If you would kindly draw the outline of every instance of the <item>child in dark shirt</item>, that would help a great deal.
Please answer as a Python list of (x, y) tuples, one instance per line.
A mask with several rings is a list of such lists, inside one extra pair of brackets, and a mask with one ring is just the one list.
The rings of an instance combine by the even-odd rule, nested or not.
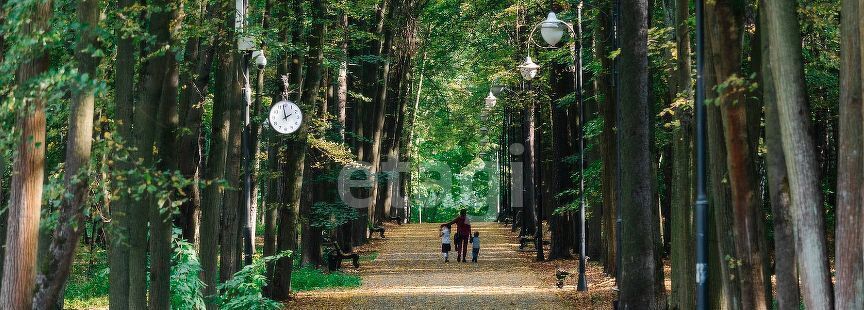
[(473, 236), (470, 241), (472, 245), (472, 262), (476, 264), (477, 260), (479, 253), (480, 247), (480, 243), (479, 232), (475, 231)]

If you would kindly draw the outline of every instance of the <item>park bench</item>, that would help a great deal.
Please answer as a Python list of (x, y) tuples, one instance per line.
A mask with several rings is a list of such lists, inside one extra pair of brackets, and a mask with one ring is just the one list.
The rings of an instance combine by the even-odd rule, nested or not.
[(501, 213), (503, 214), (499, 220), (499, 222), (506, 224), (512, 224), (513, 222), (513, 218), (509, 213), (505, 214)]
[(379, 224), (375, 225), (373, 225), (369, 230), (369, 238), (371, 239), (374, 233), (379, 233), (380, 238), (384, 239), (386, 238), (384, 234), (385, 232), (385, 228)]
[(559, 289), (563, 288), (565, 279), (570, 275), (570, 273), (557, 267), (556, 266), (556, 271), (555, 275), (556, 279), (556, 285)]
[(346, 253), (342, 251), (340, 246), (339, 246), (338, 242), (332, 241), (325, 239), (325, 246), (332, 248), (327, 253), (327, 262), (328, 270), (331, 272), (341, 269), (342, 261), (346, 259), (351, 259), (354, 268), (359, 268), (359, 255), (355, 253)]

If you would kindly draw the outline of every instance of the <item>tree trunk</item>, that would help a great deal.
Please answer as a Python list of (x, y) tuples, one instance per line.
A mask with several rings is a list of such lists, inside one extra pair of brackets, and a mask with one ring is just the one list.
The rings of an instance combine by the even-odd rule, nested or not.
[[(673, 132), (673, 173), (671, 217), (671, 260), (672, 272), (671, 276), (672, 286), (670, 309), (693, 309), (695, 305), (695, 283), (691, 277), (696, 271), (693, 253), (695, 246), (692, 208), (693, 204), (693, 193), (691, 187), (693, 175), (692, 170), (693, 151), (692, 144), (692, 118), (683, 111), (678, 111), (682, 114), (681, 126)], [(686, 82), (689, 83), (689, 74)]]
[[(706, 110), (708, 141), (717, 141), (717, 143), (708, 143), (708, 155), (710, 195), (709, 199), (716, 235), (718, 248), (715, 263), (719, 260), (717, 266), (721, 269), (713, 271), (721, 277), (709, 277), (709, 281), (716, 278), (720, 278), (720, 285), (722, 293), (717, 300), (712, 298), (712, 305), (732, 310), (741, 309), (740, 300), (740, 290), (738, 282), (738, 270), (730, 267), (727, 258), (735, 255), (735, 241), (733, 233), (728, 227), (732, 227), (731, 200), (731, 192), (728, 183), (727, 153), (722, 125), (721, 112), (718, 105), (709, 105)], [(714, 90), (718, 83), (713, 65), (705, 66), (703, 75), (705, 80), (706, 94), (706, 100), (716, 100), (717, 94)], [(704, 43), (706, 52), (713, 50), (712, 41), (706, 39)], [(711, 64), (713, 56), (709, 53), (705, 55), (705, 64)], [(705, 14), (706, 24), (712, 22), (713, 14)]]
[(743, 22), (744, 4), (739, 2), (717, 1), (706, 6), (706, 12), (709, 16), (706, 28), (713, 48), (712, 61), (716, 82), (727, 87), (718, 89), (719, 93), (717, 99), (720, 105), (727, 153), (726, 162), (728, 169), (728, 183), (731, 188), (731, 196), (732, 230), (735, 237), (735, 255), (730, 256), (740, 265), (737, 280), (740, 286), (741, 296), (741, 306), (745, 309), (767, 309), (771, 291), (765, 291), (767, 281), (764, 270), (765, 243), (761, 227), (762, 219), (756, 164), (756, 147), (757, 137), (750, 136), (748, 120), (750, 111), (745, 100), (746, 92), (739, 89), (736, 84), (743, 75), (741, 70)]
[[(555, 169), (548, 169), (550, 165), (546, 164), (546, 175), (545, 180), (549, 190), (547, 199), (551, 204), (549, 210), (553, 211), (559, 207), (565, 205), (574, 198), (579, 199), (577, 195), (568, 195), (559, 197), (558, 193), (564, 190), (570, 190), (575, 185), (570, 181), (573, 167), (567, 162), (567, 158), (573, 155), (569, 129), (574, 126), (568, 125), (568, 108), (560, 106), (559, 100), (574, 89), (572, 85), (574, 80), (565, 78), (573, 76), (565, 71), (568, 66), (555, 63), (550, 73), (551, 101), (550, 106), (551, 140), (551, 163)], [(570, 249), (571, 244), (567, 241), (567, 232), (570, 228), (565, 217), (566, 213), (550, 214), (549, 219), (549, 226), (551, 234), (549, 259), (571, 258)], [(574, 140), (583, 138), (577, 132), (573, 138)]]
[[(0, 210), (0, 243), (0, 269), (0, 277), (2, 277), (3, 267), (3, 257), (5, 257), (5, 244), (8, 220), (8, 207), (4, 210)], [(3, 185), (3, 181), (6, 180), (6, 172), (8, 164), (8, 155), (6, 150), (0, 150), (0, 206), (3, 206), (6, 201), (7, 191)], [(6, 49), (5, 36), (0, 35), (0, 63), (3, 63), (5, 56)], [(0, 14), (0, 24), (5, 25), (5, 14)], [(0, 7), (5, 7), (6, 0), (0, 0)], [(6, 126), (12, 125), (4, 122), (0, 123)], [(0, 282), (0, 290), (2, 290), (2, 282)]]
[(604, 1), (602, 10), (608, 14), (598, 14), (597, 38), (595, 38), (595, 57), (600, 60), (602, 70), (598, 72), (596, 79), (598, 98), (602, 98), (599, 109), (603, 119), (603, 130), (601, 134), (600, 150), (602, 163), (601, 176), (601, 188), (603, 200), (603, 236), (604, 247), (603, 264), (605, 273), (611, 275), (617, 274), (616, 261), (617, 240), (616, 235), (616, 211), (617, 199), (616, 194), (617, 146), (615, 129), (616, 125), (616, 94), (611, 82), (612, 73), (614, 69), (614, 60), (608, 57), (611, 51), (612, 27), (608, 13), (612, 11), (611, 5), (612, 1)]
[(792, 214), (796, 238), (797, 262), (801, 277), (802, 291), (807, 309), (829, 309), (833, 307), (831, 282), (828, 263), (822, 207), (822, 194), (820, 190), (814, 142), (810, 129), (810, 117), (806, 94), (801, 51), (801, 38), (796, 15), (797, 4), (793, 1), (781, 1), (766, 1), (769, 40), (772, 44), (769, 54), (772, 76), (783, 77), (774, 79), (781, 133), (789, 178), (791, 196), (793, 204)]
[[(281, 171), (281, 161), (279, 157), (280, 146), (277, 144), (280, 140), (278, 136), (274, 134), (268, 134), (268, 156), (267, 163), (269, 174), (266, 182), (267, 188), (265, 195), (265, 203), (263, 204), (264, 218), (264, 234), (263, 255), (266, 257), (276, 254), (277, 230), (277, 213), (280, 202), (280, 197), (282, 197), (282, 183), (283, 177), (277, 172)], [(274, 271), (272, 263), (268, 268), (267, 275), (273, 275)], [(268, 297), (272, 287), (272, 284), (268, 284)]]
[[(13, 166), (13, 174), (10, 187), (8, 225), (5, 244), (4, 270), (0, 292), (0, 303), (13, 309), (31, 309), (36, 272), (37, 247), (44, 173), (46, 121), (43, 94), (37, 91), (34, 98), (27, 99), (17, 113), (16, 128), (20, 129)], [(15, 77), (16, 84), (23, 86), (46, 71), (50, 63), (47, 52), (38, 45), (32, 55), (21, 55), (23, 61), (16, 70)], [(46, 0), (35, 4), (29, 9), (30, 23), (22, 24), (21, 35), (27, 37), (36, 36), (48, 30), (48, 23), (52, 15), (52, 0)]]
[[(323, 47), (326, 28), (323, 20), (326, 9), (322, 0), (314, 0), (312, 7), (313, 18), (317, 21), (314, 25), (308, 39), (310, 48), (309, 55), (313, 56), (306, 71), (300, 103), (300, 108), (304, 110), (303, 117), (303, 122), (288, 144), (287, 149), (289, 153), (285, 171), (287, 184), (285, 199), (287, 206), (280, 210), (278, 245), (279, 251), (297, 249), (297, 226), (302, 195), (301, 191), (303, 183), (308, 139), (309, 122), (316, 113), (316, 106), (321, 80), (323, 60)], [(290, 296), (291, 286), (291, 269), (293, 265), (291, 257), (277, 262), (277, 270), (274, 281), (274, 298), (285, 300)]]
[[(785, 159), (782, 147), (782, 141), (777, 113), (777, 104), (770, 64), (770, 60), (768, 56), (770, 46), (766, 29), (760, 37), (761, 43), (762, 63), (761, 72), (762, 98), (765, 108), (765, 143), (767, 148), (766, 157), (766, 167), (768, 186), (772, 209), (775, 248), (774, 259), (776, 282), (776, 300), (779, 309), (794, 309), (799, 307), (798, 269), (796, 267), (796, 253), (794, 245), (795, 239), (793, 231), (791, 213), (792, 203), (789, 191), (789, 184)], [(760, 28), (765, 29), (767, 25), (766, 14), (760, 14)]]
[(383, 205), (378, 203), (378, 196), (385, 191), (379, 190), (380, 180), (376, 177), (380, 171), (381, 163), (381, 156), (384, 143), (384, 127), (388, 108), (387, 99), (388, 88), (390, 76), (391, 62), (390, 58), (394, 33), (388, 22), (393, 19), (393, 13), (396, 9), (390, 0), (384, 0), (383, 9), (386, 13), (381, 21), (384, 25), (378, 33), (383, 35), (384, 39), (379, 46), (378, 53), (382, 60), (375, 83), (374, 112), (371, 119), (371, 147), (365, 160), (371, 164), (370, 172), (374, 180), (370, 189), (369, 210), (369, 223), (376, 224), (384, 220)]
[[(337, 83), (336, 97), (338, 113), (338, 121), (341, 126), (339, 129), (339, 136), (342, 142), (347, 148), (351, 149), (350, 139), (346, 133), (355, 122), (349, 119), (348, 112), (349, 107), (348, 94), (348, 85), (349, 45), (350, 40), (349, 29), (349, 12), (342, 10), (339, 24), (342, 35), (339, 39), (339, 47), (342, 55), (338, 72)], [(337, 242), (342, 250), (348, 253), (353, 252), (352, 233), (352, 227), (356, 219), (343, 224), (337, 228)]]
[[(49, 250), (48, 256), (40, 274), (37, 278), (37, 285), (33, 308), (46, 309), (56, 305), (66, 284), (72, 265), (79, 239), (85, 228), (83, 211), (89, 192), (89, 166), (93, 136), (95, 89), (80, 84), (81, 89), (74, 93), (69, 116), (69, 132), (67, 138), (64, 184), (66, 188), (60, 207), (60, 216)], [(98, 0), (80, 0), (77, 5), (77, 20), (82, 25), (76, 45), (76, 60), (79, 73), (87, 75), (91, 79), (96, 79), (96, 68), (100, 59), (91, 56), (85, 49), (97, 45), (97, 28), (100, 18)]]
[[(0, 258), (5, 257), (5, 242), (7, 237), (8, 217), (9, 212), (7, 207), (5, 210), (0, 210), (0, 243)], [(8, 161), (6, 151), (0, 151), (0, 206), (3, 206), (6, 199), (6, 191), (2, 184), (2, 180), (5, 180), (6, 176), (6, 168), (8, 165)], [(3, 259), (0, 259), (0, 277), (2, 277), (3, 269)], [(0, 282), (0, 290), (2, 290), (2, 282)]]
[[(161, 60), (165, 68), (160, 91), (160, 97), (156, 127), (158, 138), (155, 142), (158, 156), (157, 167), (158, 171), (173, 173), (177, 171), (179, 159), (175, 151), (178, 146), (178, 132), (180, 124), (177, 99), (179, 83), (179, 66), (176, 60), (177, 52), (169, 46), (179, 46), (179, 41), (175, 34), (179, 32), (182, 20), (178, 7), (166, 2), (162, 6), (171, 7), (158, 15), (158, 24), (164, 23), (157, 35), (157, 41), (164, 42), (168, 47)], [(171, 269), (173, 208), (171, 201), (175, 199), (181, 199), (179, 191), (173, 190), (168, 193), (168, 200), (162, 204), (156, 203), (151, 206), (150, 213), (150, 284), (149, 305), (150, 309), (166, 309), (171, 307), (170, 272), (164, 272)], [(156, 23), (157, 18), (155, 13), (151, 19), (151, 23)]]
[(619, 127), (621, 140), (619, 152), (626, 155), (630, 160), (620, 162), (621, 167), (620, 186), (622, 213), (621, 280), (619, 298), (619, 306), (625, 308), (655, 309), (660, 308), (660, 296), (654, 296), (658, 293), (656, 267), (660, 262), (656, 261), (654, 238), (654, 191), (651, 148), (652, 143), (650, 105), (648, 101), (647, 25), (648, 15), (648, 0), (638, 0), (621, 4), (621, 44), (620, 65), (623, 71), (620, 77), (622, 89), (632, 90), (618, 94), (620, 102), (628, 104), (628, 108), (618, 111), (621, 116)]
[[(155, 39), (151, 45), (145, 47), (142, 53), (147, 54), (156, 53), (146, 63), (140, 82), (140, 100), (135, 109), (134, 122), (134, 136), (138, 161), (137, 165), (149, 169), (154, 169), (154, 143), (161, 132), (156, 119), (162, 99), (162, 92), (169, 65), (167, 53), (170, 37), (170, 27), (172, 20), (172, 13), (154, 7), (150, 7), (147, 33)], [(159, 219), (152, 216), (159, 213), (152, 193), (146, 193), (137, 204), (132, 206), (129, 211), (130, 257), (130, 309), (144, 308), (147, 304), (147, 275), (148, 223), (152, 221), (155, 228)], [(162, 281), (154, 285), (151, 295), (151, 302), (153, 292), (162, 292)], [(163, 6), (168, 5), (167, 1), (160, 2), (155, 6)], [(138, 182), (146, 182), (141, 178)], [(166, 51), (158, 54), (157, 51)], [(155, 231), (150, 231), (151, 236)]]
[[(110, 284), (109, 293), (109, 304), (112, 309), (127, 309), (130, 305), (131, 298), (130, 273), (131, 265), (129, 225), (127, 215), (134, 203), (128, 194), (121, 194), (118, 201), (111, 206), (111, 243), (109, 254), (109, 264), (110, 268), (109, 279)], [(133, 96), (136, 58), (133, 37), (123, 37), (118, 39), (116, 50), (114, 94), (115, 124), (115, 139), (130, 146), (129, 142), (133, 141), (132, 130), (134, 102)], [(120, 11), (126, 11), (137, 2), (133, 0), (119, 0), (118, 5)], [(133, 166), (132, 162), (128, 160), (118, 160), (115, 154), (115, 161), (120, 169), (128, 170)], [(121, 31), (123, 25), (119, 24), (115, 27), (115, 31)], [(137, 15), (131, 14), (133, 21), (138, 22)]]
[[(185, 189), (189, 197), (180, 207), (180, 214), (177, 225), (182, 229), (184, 239), (196, 245), (199, 238), (200, 217), (202, 200), (199, 184), (203, 176), (201, 167), (203, 154), (202, 133), (202, 125), (205, 101), (207, 97), (215, 49), (213, 47), (215, 36), (191, 38), (187, 43), (185, 55), (185, 59), (193, 63), (182, 72), (181, 83), (184, 87), (180, 96), (179, 116), (181, 121), (181, 126), (186, 129), (180, 133), (178, 149), (179, 167), (180, 171), (184, 177), (195, 181)], [(215, 18), (215, 5), (208, 5), (203, 2), (198, 2), (202, 9), (193, 21), (200, 26), (204, 19)]]
[(689, 14), (689, 0), (676, 0), (674, 18), (674, 23), (677, 55), (674, 76), (669, 78), (676, 80), (677, 92), (673, 97), (675, 101), (686, 100), (687, 104), (681, 107), (678, 111), (680, 122), (680, 127), (673, 131), (673, 166), (671, 190), (671, 212), (670, 216), (671, 236), (671, 258), (672, 272), (671, 276), (672, 288), (670, 302), (670, 309), (693, 309), (695, 305), (695, 282), (691, 280), (696, 271), (694, 258), (692, 254), (695, 248), (693, 213), (692, 209), (694, 193), (691, 186), (693, 179), (692, 166), (693, 162), (692, 107), (690, 103), (693, 99), (691, 75), (690, 42), (690, 33), (688, 24)]
[(841, 83), (839, 144), (837, 174), (836, 247), (835, 263), (836, 267), (835, 309), (860, 309), (864, 308), (864, 252), (863, 243), (864, 230), (860, 224), (864, 218), (864, 207), (862, 207), (862, 184), (864, 169), (862, 154), (864, 147), (862, 139), (862, 96), (860, 26), (858, 1), (844, 0), (842, 4), (841, 27)]
[(244, 115), (243, 111), (245, 103), (242, 98), (240, 88), (243, 82), (239, 80), (242, 63), (240, 53), (232, 49), (233, 65), (228, 73), (235, 77), (228, 90), (231, 99), (228, 103), (231, 126), (228, 133), (227, 146), (227, 158), (225, 172), (225, 180), (230, 187), (225, 190), (221, 225), (219, 273), (220, 281), (228, 281), (240, 268), (241, 262), (239, 258), (241, 254), (242, 240), (240, 218), (240, 213), (244, 207), (242, 203), (242, 192), (243, 182), (241, 170), (242, 162), (241, 138), (244, 125)]
[[(205, 190), (201, 213), (199, 256), (202, 268), (201, 277), (204, 284), (204, 296), (211, 296), (217, 293), (216, 288), (219, 282), (218, 265), (218, 251), (221, 221), (224, 188), (216, 182), (224, 178), (227, 160), (228, 136), (231, 125), (229, 106), (235, 99), (229, 89), (234, 85), (233, 65), (233, 40), (228, 40), (220, 35), (214, 45), (214, 50), (219, 52), (215, 55), (216, 64), (214, 80), (213, 110), (211, 124), (211, 146), (208, 154), (204, 178), (206, 182), (210, 182)], [(233, 27), (234, 10), (230, 8), (230, 3), (226, 2), (217, 6), (215, 15), (227, 19), (220, 27), (219, 33), (229, 32)], [(211, 299), (207, 299), (207, 310), (217, 309)]]
[[(312, 167), (312, 162), (311, 158), (316, 158), (320, 155), (316, 149), (307, 149), (307, 156), (310, 160), (305, 161), (304, 176), (301, 193), (300, 225), (301, 233), (300, 242), (301, 266), (316, 268), (321, 265), (321, 230), (313, 225), (312, 212), (314, 203), (318, 202), (320, 197), (318, 193), (322, 181), (314, 176), (320, 175), (321, 171)], [(312, 117), (319, 118), (320, 114)]]

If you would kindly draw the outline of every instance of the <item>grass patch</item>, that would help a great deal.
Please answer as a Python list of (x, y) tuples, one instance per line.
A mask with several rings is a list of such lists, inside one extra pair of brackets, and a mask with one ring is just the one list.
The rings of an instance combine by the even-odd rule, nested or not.
[(331, 288), (338, 288), (343, 287), (347, 288), (360, 286), (361, 280), (359, 276), (346, 274), (341, 272), (325, 273), (318, 269), (307, 267), (303, 267), (293, 271), (292, 276), (292, 289), (297, 292)]
[(362, 255), (361, 254), (359, 260), (362, 262), (370, 262), (375, 260), (379, 256), (379, 252), (375, 251), (373, 251)]
[(109, 275), (109, 270), (107, 264), (107, 254), (105, 250), (96, 248), (91, 254), (89, 249), (83, 246), (78, 248), (64, 295), (64, 307), (68, 309), (88, 309), (104, 307), (108, 307)]

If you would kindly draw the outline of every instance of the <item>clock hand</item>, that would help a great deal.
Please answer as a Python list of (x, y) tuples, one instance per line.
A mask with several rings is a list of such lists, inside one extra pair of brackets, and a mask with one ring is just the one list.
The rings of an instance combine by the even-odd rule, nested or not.
[(287, 120), (288, 116), (287, 116), (288, 114), (286, 109), (288, 108), (284, 105), (283, 106), (283, 115), (287, 115), (285, 117)]

